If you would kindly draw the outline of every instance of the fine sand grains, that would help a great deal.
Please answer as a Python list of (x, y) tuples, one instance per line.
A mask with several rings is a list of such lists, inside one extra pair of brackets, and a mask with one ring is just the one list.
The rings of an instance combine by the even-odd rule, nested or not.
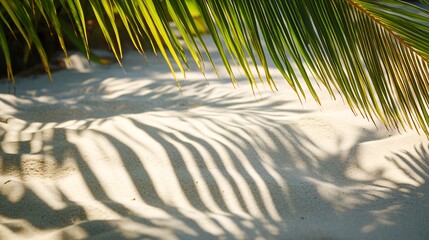
[(427, 139), (412, 130), (399, 134), (356, 116), (340, 101), (335, 102), (321, 90), (322, 108), (309, 99), (302, 104), (278, 74), (278, 92), (272, 93), (263, 85), (254, 96), (244, 77), (236, 90), (220, 68), (220, 79), (208, 68), (205, 76), (195, 71), (187, 72), (187, 81), (181, 80), (183, 92), (179, 91), (161, 58), (148, 54), (149, 63), (135, 53), (131, 52), (126, 55), (124, 63), (126, 73), (116, 65), (101, 66), (84, 64), (84, 59), (77, 54), (72, 57), (77, 67), (73, 70), (55, 72), (52, 84), (45, 76), (18, 81), (16, 96), (0, 93), (1, 114), (9, 120), (0, 122), (0, 239), (143, 239), (147, 238), (180, 239), (428, 239), (429, 210), (429, 149)]

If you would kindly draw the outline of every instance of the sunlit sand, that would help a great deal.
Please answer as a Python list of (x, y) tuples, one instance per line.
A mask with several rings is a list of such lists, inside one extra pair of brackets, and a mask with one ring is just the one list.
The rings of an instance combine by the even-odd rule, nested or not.
[(301, 103), (279, 74), (275, 75), (279, 90), (274, 92), (262, 84), (254, 94), (243, 76), (239, 75), (239, 86), (235, 89), (223, 69), (219, 69), (220, 79), (208, 66), (205, 77), (195, 69), (188, 72), (186, 81), (178, 74), (182, 88), (181, 92), (161, 57), (147, 53), (148, 62), (135, 52), (127, 52), (123, 63), (125, 72), (117, 65), (87, 64), (79, 54), (72, 55), (73, 69), (54, 72), (52, 82), (44, 75), (18, 79), (16, 96), (7, 94), (7, 84), (0, 85), (0, 113), (8, 119), (0, 124), (0, 239), (136, 239), (151, 238), (174, 239), (388, 239), (427, 239), (429, 235), (429, 150), (427, 138), (413, 130), (399, 132), (386, 130), (383, 126), (354, 115), (340, 99), (334, 101), (323, 89), (319, 90), (322, 108), (309, 97)]

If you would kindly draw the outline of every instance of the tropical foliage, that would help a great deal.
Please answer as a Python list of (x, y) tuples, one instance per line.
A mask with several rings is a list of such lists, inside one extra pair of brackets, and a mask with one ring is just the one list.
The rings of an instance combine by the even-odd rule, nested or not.
[[(48, 27), (67, 55), (67, 41), (77, 46), (91, 58), (96, 59), (90, 52), (87, 33), (87, 20), (92, 18), (97, 21), (108, 45), (120, 64), (122, 56), (121, 37), (117, 27), (119, 23), (123, 25), (134, 47), (144, 54), (144, 41), (148, 41), (152, 49), (164, 56), (173, 74), (178, 70), (184, 74), (191, 59), (204, 72), (204, 61), (213, 63), (200, 34), (201, 23), (194, 20), (196, 11), (216, 44), (224, 65), (231, 76), (232, 82), (236, 82), (232, 65), (240, 65), (253, 88), (257, 88), (259, 82), (268, 84), (272, 89), (277, 89), (267, 62), (272, 61), (300, 98), (306, 98), (304, 88), (308, 89), (312, 97), (319, 101), (314, 85), (321, 84), (333, 95), (338, 91), (354, 112), (370, 119), (378, 118), (389, 128), (400, 128), (409, 126), (421, 129), (429, 136), (429, 43), (429, 12), (423, 8), (398, 0), (278, 0), (274, 1), (196, 0), (24, 0), (0, 0), (0, 45), (6, 62), (8, 75), (13, 82), (11, 54), (7, 39), (12, 35), (24, 41), (27, 47), (36, 49), (46, 69), (49, 74), (48, 56), (38, 33), (40, 26)], [(421, 0), (420, 5), (429, 6), (428, 0)], [(180, 34), (173, 32), (172, 21)], [(178, 40), (183, 39), (184, 45)], [(313, 76), (318, 82), (312, 81)]]

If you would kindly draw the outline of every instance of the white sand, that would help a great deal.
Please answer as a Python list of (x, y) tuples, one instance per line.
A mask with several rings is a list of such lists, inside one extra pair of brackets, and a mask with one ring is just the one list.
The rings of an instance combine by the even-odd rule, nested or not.
[(0, 85), (0, 107), (2, 116), (10, 116), (8, 123), (0, 123), (0, 239), (129, 239), (152, 238), (175, 239), (256, 239), (429, 239), (429, 147), (425, 136), (419, 136), (415, 131), (399, 134), (374, 125), (361, 117), (355, 117), (341, 101), (333, 101), (321, 90), (323, 109), (309, 99), (302, 106), (283, 79), (277, 76), (279, 92), (273, 93), (266, 87), (260, 86), (260, 94), (253, 95), (245, 79), (241, 78), (239, 88), (234, 89), (224, 71), (220, 71), (221, 80), (209, 68), (206, 81), (198, 71), (189, 72), (181, 94), (162, 58), (148, 55), (149, 63), (135, 53), (127, 53), (124, 63), (127, 75), (117, 65), (101, 66), (86, 64), (79, 55), (72, 56), (76, 70), (56, 72), (53, 84), (44, 76), (19, 79), (16, 96), (8, 95), (6, 85)]

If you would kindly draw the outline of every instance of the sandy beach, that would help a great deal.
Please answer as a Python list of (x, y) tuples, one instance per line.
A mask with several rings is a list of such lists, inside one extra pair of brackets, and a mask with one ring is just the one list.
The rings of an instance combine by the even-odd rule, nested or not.
[[(224, 69), (219, 68), (219, 77), (208, 67), (205, 77), (195, 69), (187, 73), (186, 81), (178, 74), (182, 92), (178, 88), (162, 57), (147, 53), (147, 59), (129, 50), (123, 60), (124, 70), (116, 64), (106, 65), (89, 64), (79, 53), (71, 56), (73, 68), (53, 73), (53, 83), (45, 74), (17, 79), (17, 95), (7, 94), (7, 84), (0, 84), (0, 114), (7, 118), (7, 122), (0, 122), (0, 239), (259, 239), (429, 239), (429, 144), (426, 137), (415, 130), (388, 131), (382, 125), (354, 115), (339, 97), (335, 102), (323, 88), (319, 90), (322, 107), (309, 97), (301, 102), (280, 75), (273, 70), (278, 88), (274, 93), (264, 84), (254, 95), (244, 76), (238, 75), (239, 86), (234, 89)], [(221, 62), (213, 46), (209, 43), (215, 62)]]

